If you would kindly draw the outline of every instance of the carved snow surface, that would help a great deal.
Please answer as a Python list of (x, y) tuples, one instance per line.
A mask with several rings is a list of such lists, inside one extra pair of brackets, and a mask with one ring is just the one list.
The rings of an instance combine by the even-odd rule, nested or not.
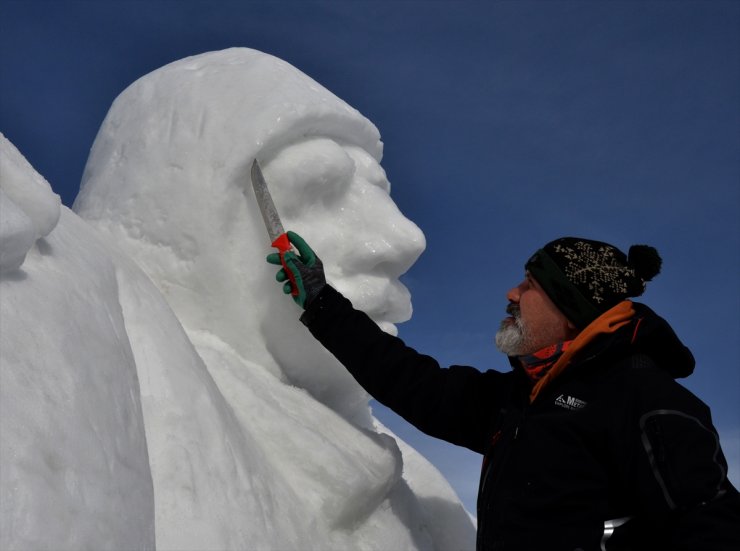
[[(424, 234), (401, 214), (388, 194), (390, 186), (379, 163), (382, 147), (377, 129), (358, 112), (287, 63), (254, 50), (232, 49), (177, 61), (140, 79), (115, 99), (94, 143), (74, 212), (62, 207), (58, 224), (35, 246), (24, 237), (25, 263), (0, 276), (0, 462), (0, 548), (5, 549), (315, 550), (474, 549), (475, 527), (447, 482), (427, 461), (377, 423), (368, 406), (368, 396), (297, 320), (301, 312), (274, 281), (274, 269), (263, 260), (271, 248), (249, 183), (249, 166), (258, 157), (285, 226), (302, 234), (323, 259), (329, 280), (388, 331), (411, 314), (409, 293), (398, 280), (424, 249)], [(36, 237), (41, 226), (29, 206), (13, 197), (13, 220), (22, 235)], [(28, 165), (24, 177), (40, 178)]]
[(15, 147), (4, 135), (0, 132), (0, 273), (12, 272), (20, 268), (28, 252), (38, 239), (47, 235), (56, 225), (60, 215), (60, 197), (54, 193), (46, 180), (34, 170)]

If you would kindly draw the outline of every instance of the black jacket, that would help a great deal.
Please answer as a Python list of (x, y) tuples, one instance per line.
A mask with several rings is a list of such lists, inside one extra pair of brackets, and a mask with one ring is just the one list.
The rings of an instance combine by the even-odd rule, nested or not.
[(529, 404), (530, 381), (519, 367), (505, 373), (462, 366), (443, 368), (432, 358), (414, 351), (399, 339), (386, 334), (328, 285), (300, 318), (316, 338), (339, 359), (370, 394), (427, 434), (484, 454), (478, 500), (478, 550), (529, 551), (670, 550), (740, 550), (740, 497), (726, 477), (727, 467), (707, 406), (673, 379), (691, 374), (695, 361), (667, 323), (643, 305), (635, 304), (636, 317), (617, 332), (599, 337), (578, 354), (577, 359)]

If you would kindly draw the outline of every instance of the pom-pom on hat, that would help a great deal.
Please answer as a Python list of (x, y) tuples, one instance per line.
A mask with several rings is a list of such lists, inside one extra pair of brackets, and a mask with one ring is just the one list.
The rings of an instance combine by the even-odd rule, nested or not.
[(528, 260), (525, 267), (542, 287), (549, 297), (567, 318), (581, 330), (601, 314), (627, 298), (640, 296), (644, 292), (646, 283), (660, 272), (662, 261), (656, 249), (646, 245), (632, 245), (627, 255), (615, 247), (603, 242), (571, 237), (564, 237), (548, 243)]

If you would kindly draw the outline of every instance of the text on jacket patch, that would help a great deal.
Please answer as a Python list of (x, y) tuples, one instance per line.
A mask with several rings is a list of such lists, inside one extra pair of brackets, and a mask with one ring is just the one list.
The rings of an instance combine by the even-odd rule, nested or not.
[(571, 396), (560, 394), (555, 400), (555, 405), (571, 410), (577, 410), (582, 408), (586, 406), (587, 402)]

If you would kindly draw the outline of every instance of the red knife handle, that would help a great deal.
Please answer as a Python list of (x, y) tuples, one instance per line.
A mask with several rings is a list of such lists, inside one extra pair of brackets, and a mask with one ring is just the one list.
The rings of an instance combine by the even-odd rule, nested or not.
[(299, 296), (299, 289), (294, 274), (288, 267), (285, 260), (285, 254), (292, 249), (287, 233), (283, 233), (274, 240), (271, 245), (278, 249), (281, 263), (290, 282), (291, 286), (291, 296)]

